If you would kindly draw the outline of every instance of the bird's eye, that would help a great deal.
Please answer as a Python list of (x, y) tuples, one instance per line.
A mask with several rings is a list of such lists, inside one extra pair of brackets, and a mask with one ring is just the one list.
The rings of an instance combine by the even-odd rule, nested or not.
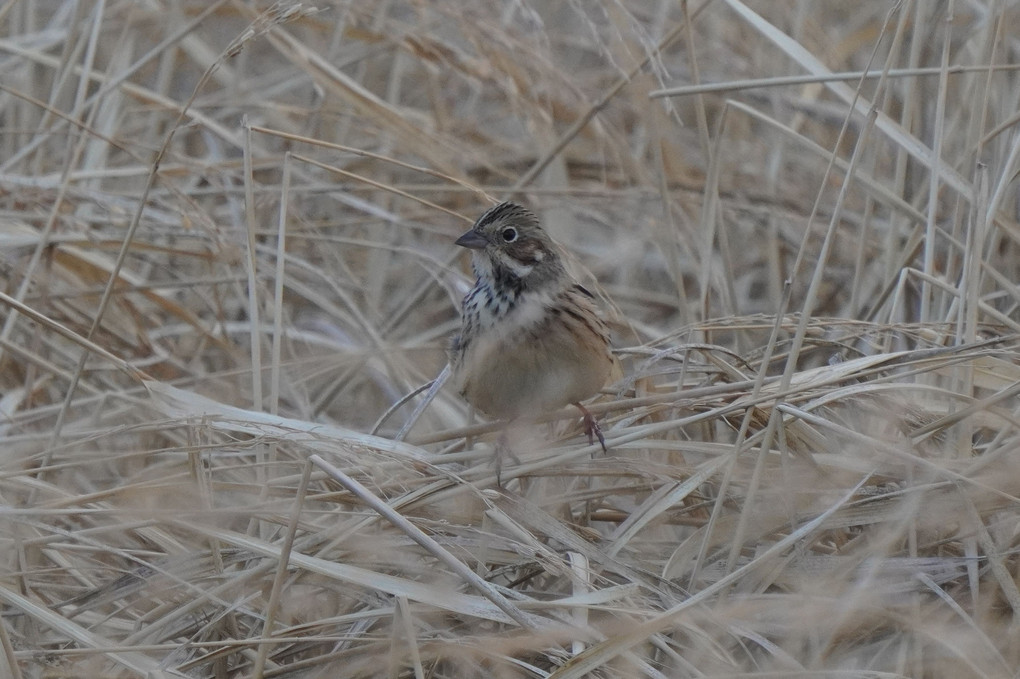
[(510, 243), (514, 242), (518, 238), (518, 233), (516, 229), (510, 227), (505, 229), (501, 232), (501, 236), (505, 242)]

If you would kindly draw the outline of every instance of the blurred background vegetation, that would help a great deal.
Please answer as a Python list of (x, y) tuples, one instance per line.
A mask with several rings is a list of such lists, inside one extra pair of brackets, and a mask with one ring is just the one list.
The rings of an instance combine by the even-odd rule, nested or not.
[[(662, 0), (569, 2), (369, 0), (320, 2), (13, 0), (0, 6), (0, 669), (9, 676), (683, 677), (687, 676), (1012, 677), (1020, 665), (1017, 539), (1020, 495), (1020, 226), (1018, 222), (1020, 9), (1015, 2)], [(494, 488), (491, 423), (477, 423), (450, 388), (401, 400), (440, 375), (471, 271), (453, 240), (495, 199), (529, 204), (604, 300), (625, 372), (595, 404), (611, 450), (593, 458), (572, 414), (535, 425)], [(480, 581), (450, 568), (460, 560)]]

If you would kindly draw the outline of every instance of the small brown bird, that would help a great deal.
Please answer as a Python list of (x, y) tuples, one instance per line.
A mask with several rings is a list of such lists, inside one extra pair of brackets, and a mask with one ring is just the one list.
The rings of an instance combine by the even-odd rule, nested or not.
[(506, 419), (529, 418), (572, 404), (581, 410), (590, 444), (596, 436), (605, 451), (604, 437), (593, 415), (579, 403), (597, 392), (606, 383), (613, 367), (608, 328), (598, 313), (593, 295), (575, 280), (565, 268), (558, 245), (543, 231), (535, 214), (520, 206), (506, 201), (486, 211), (455, 243), (472, 250), (472, 267), (477, 280), (462, 304), (462, 331), (451, 343), (451, 360), (454, 382), (465, 400), (487, 416)]

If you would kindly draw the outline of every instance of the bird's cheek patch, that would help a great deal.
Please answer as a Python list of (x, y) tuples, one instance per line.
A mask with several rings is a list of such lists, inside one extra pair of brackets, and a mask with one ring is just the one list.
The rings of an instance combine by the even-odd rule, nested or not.
[(533, 241), (517, 243), (510, 251), (511, 256), (522, 264), (530, 266), (534, 266), (543, 260), (546, 254), (540, 243)]

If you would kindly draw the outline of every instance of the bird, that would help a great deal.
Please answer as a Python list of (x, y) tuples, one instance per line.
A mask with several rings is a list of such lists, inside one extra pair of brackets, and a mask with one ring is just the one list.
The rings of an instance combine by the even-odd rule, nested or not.
[(530, 419), (572, 404), (580, 410), (590, 446), (597, 437), (605, 453), (605, 439), (596, 419), (580, 402), (596, 394), (606, 383), (614, 367), (609, 330), (600, 313), (593, 294), (578, 282), (565, 267), (563, 252), (542, 227), (535, 213), (513, 202), (503, 202), (486, 210), (454, 244), (471, 250), (475, 284), (462, 301), (462, 331), (450, 341), (450, 359), (453, 383), (465, 400), (478, 411), (491, 418), (512, 421), (521, 418)]

